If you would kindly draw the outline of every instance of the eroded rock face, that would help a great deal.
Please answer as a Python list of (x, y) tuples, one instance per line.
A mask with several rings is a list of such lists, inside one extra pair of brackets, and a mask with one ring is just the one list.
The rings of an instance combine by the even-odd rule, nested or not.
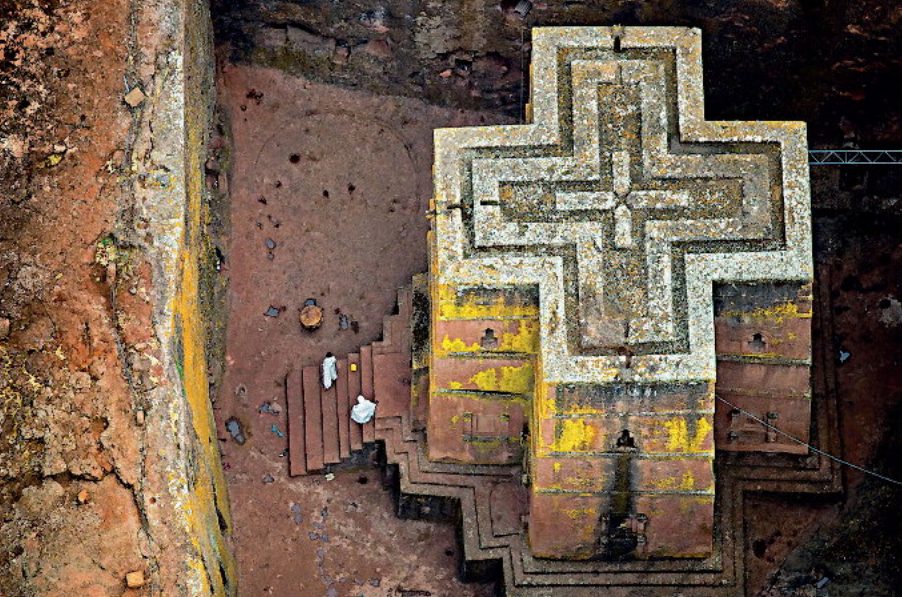
[[(0, 252), (4, 283), (0, 292), (0, 312), (10, 325), (0, 341), (0, 423), (4, 440), (0, 446), (0, 542), (6, 557), (0, 557), (0, 593), (12, 595), (76, 591), (94, 595), (118, 594), (120, 565), (142, 566), (140, 513), (131, 488), (140, 478), (140, 442), (132, 422), (132, 400), (116, 344), (116, 315), (110, 304), (110, 285), (103, 282), (106, 273), (94, 263), (94, 241), (108, 232), (117, 207), (116, 170), (103, 167), (123, 145), (130, 118), (120, 93), (125, 66), (128, 6), (122, 3), (38, 5), (21, 1), (11, 8), (0, 38), (4, 53), (4, 94), (13, 92), (19, 104), (3, 103), (0, 184), (6, 190), (0, 198), (2, 238)], [(74, 507), (80, 486), (99, 498), (91, 507)], [(86, 38), (105, 40), (104, 50), (81, 43)]]
[(518, 2), (413, 0), (359, 1), (298, 0), (279, 2), (213, 2), (219, 40), (229, 43), (234, 57), (337, 83), (388, 93), (425, 97), (440, 104), (482, 109), (497, 109), (520, 119), (526, 94), (521, 94), (531, 53), (530, 27), (553, 25), (676, 25), (702, 28), (707, 69), (718, 77), (709, 77), (707, 108), (709, 118), (803, 120), (812, 124), (812, 142), (835, 144), (842, 139), (869, 141), (897, 139), (901, 133), (899, 107), (893, 103), (892, 81), (898, 79), (901, 67), (894, 58), (902, 48), (902, 38), (898, 34), (902, 13), (896, 3), (879, 0), (850, 3), (737, 0), (711, 3), (655, 1), (643, 2), (533, 2), (526, 17), (514, 10)]
[[(34, 594), (42, 595), (71, 593), (96, 596), (121, 595), (125, 574), (147, 566), (148, 540), (135, 505), (132, 491), (118, 482), (114, 475), (108, 475), (97, 483), (73, 481), (67, 481), (65, 487), (52, 479), (25, 489), (10, 519), (0, 527), (0, 540), (13, 555), (8, 564), (9, 573)], [(84, 490), (90, 497), (86, 503), (79, 503), (78, 494)]]
[[(184, 247), (147, 231), (160, 215), (153, 208), (163, 203), (169, 210), (166, 226), (180, 238), (188, 192), (169, 165), (167, 178), (154, 177), (168, 158), (183, 168), (189, 153), (184, 143), (166, 142), (167, 154), (151, 149), (170, 128), (179, 139), (185, 139), (184, 91), (166, 78), (181, 81), (185, 70), (213, 68), (202, 53), (210, 48), (189, 37), (200, 5), (164, 0), (139, 6), (125, 2), (51, 3), (13, 2), (2, 5), (0, 84), (0, 248), (0, 530), (0, 595), (60, 594), (121, 595), (129, 572), (146, 572), (144, 592), (175, 594), (225, 588), (216, 563), (215, 582), (190, 561), (216, 555), (198, 553), (187, 539), (191, 522), (203, 528), (210, 518), (186, 521), (184, 502), (200, 513), (215, 499), (207, 486), (207, 503), (193, 495), (186, 479), (204, 464), (214, 471), (218, 463), (195, 457), (196, 436), (172, 352), (177, 342), (167, 305), (184, 284), (166, 275)], [(192, 122), (195, 153), (202, 151), (206, 113), (200, 110)], [(213, 506), (211, 536), (221, 537)], [(201, 18), (197, 23), (202, 40), (209, 24)], [(143, 188), (141, 210), (136, 210), (136, 190)], [(147, 467), (149, 455), (160, 465)], [(189, 262), (198, 255), (185, 250)], [(156, 86), (174, 93), (165, 97)]]

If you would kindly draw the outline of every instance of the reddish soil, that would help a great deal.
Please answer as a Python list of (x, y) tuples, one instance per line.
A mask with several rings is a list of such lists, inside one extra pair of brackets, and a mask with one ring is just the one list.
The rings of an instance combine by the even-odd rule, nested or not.
[[(287, 477), (286, 439), (275, 432), (286, 433), (284, 382), (287, 371), (319, 362), (327, 351), (343, 355), (379, 338), (383, 316), (392, 312), (397, 288), (410, 282), (412, 274), (426, 270), (426, 212), (431, 194), (432, 128), (476, 124), (488, 119), (478, 113), (441, 109), (408, 99), (375, 96), (286, 76), (278, 71), (225, 65), (220, 72), (220, 98), (232, 133), (231, 234), (223, 269), (230, 281), (225, 374), (216, 407), (234, 520), (240, 586), (243, 594), (291, 594), (378, 595), (402, 594), (401, 589), (429, 591), (434, 595), (483, 595), (488, 587), (462, 584), (454, 579), (459, 558), (452, 526), (396, 519), (389, 493), (379, 488), (379, 472), (371, 467), (338, 472), (332, 482), (320, 475), (297, 478)], [(301, 330), (296, 314), (307, 298), (315, 298), (327, 313), (322, 327), (312, 334)], [(224, 429), (225, 419), (235, 416), (244, 424), (250, 439), (243, 445), (235, 444)], [(277, 401), (284, 409), (279, 416), (257, 412), (265, 401)], [(350, 317), (350, 328), (339, 330), (339, 312)], [(271, 305), (283, 311), (275, 318), (263, 315)], [(300, 510), (301, 523), (293, 522), (292, 503)], [(361, 474), (370, 482), (357, 484)], [(275, 482), (263, 483), (268, 474)]]
[[(0, 1), (0, 247), (0, 434), (4, 439), (0, 448), (0, 594), (10, 596), (39, 594), (122, 595), (127, 571), (144, 570), (148, 549), (133, 491), (141, 475), (140, 447), (132, 410), (132, 397), (116, 343), (127, 342), (117, 325), (119, 317), (132, 317), (141, 325), (148, 324), (149, 304), (136, 298), (116, 313), (111, 299), (117, 292), (115, 275), (96, 263), (97, 241), (113, 232), (122, 199), (120, 182), (131, 115), (123, 100), (123, 78), (127, 71), (129, 2), (32, 2)], [(142, 297), (149, 283), (138, 259), (129, 285)]]

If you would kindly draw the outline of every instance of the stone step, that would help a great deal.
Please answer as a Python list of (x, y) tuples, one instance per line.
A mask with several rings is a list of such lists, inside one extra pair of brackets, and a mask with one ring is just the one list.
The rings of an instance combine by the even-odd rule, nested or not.
[(289, 441), (289, 476), (307, 475), (305, 436), (305, 425), (302, 375), (300, 370), (292, 370), (286, 377), (286, 398)]
[(411, 392), (410, 388), (411, 380), (410, 356), (406, 353), (373, 354), (374, 395), (378, 401), (377, 413), (379, 417), (386, 417), (401, 416), (408, 413), (410, 406)]
[[(412, 368), (417, 369), (427, 368), (429, 364), (429, 322), (430, 318), (429, 307), (429, 290), (428, 277), (419, 273), (413, 277), (411, 292), (411, 308), (409, 317), (410, 325), (410, 334), (412, 358)], [(418, 333), (414, 338), (414, 331)]]
[(325, 464), (336, 464), (340, 462), (339, 449), (340, 442), (339, 437), (339, 424), (337, 410), (337, 389), (334, 380), (332, 385), (329, 389), (321, 388), (321, 398), (323, 422), (322, 438), (323, 442), (323, 459)]
[[(368, 399), (373, 400), (375, 396), (374, 389), (373, 361), (373, 350), (371, 345), (361, 347), (360, 352), (360, 364), (361, 394)], [(363, 443), (371, 443), (375, 441), (375, 430), (374, 421), (372, 420), (362, 426)]]
[(350, 409), (348, 395), (348, 363), (346, 359), (340, 359), (337, 366), (338, 372), (338, 379), (336, 383), (337, 416), (338, 424), (339, 446), (339, 456), (343, 459), (350, 457), (351, 450), (349, 434), (350, 430)]
[(373, 343), (373, 354), (386, 354), (402, 352), (404, 348), (405, 335), (404, 333), (407, 323), (403, 321), (400, 315), (392, 315), (383, 317), (383, 341)]
[(398, 329), (396, 330), (400, 352), (410, 355), (412, 340), (411, 325), (411, 320), (409, 315), (405, 316), (399, 316), (397, 324), (396, 323)]
[(374, 354), (381, 354), (387, 352), (391, 352), (393, 349), (392, 334), (391, 315), (384, 315), (382, 321), (382, 339), (374, 342), (370, 345)]
[[(360, 361), (360, 355), (356, 353), (348, 355), (348, 360), (349, 366), (348, 373), (347, 396), (349, 412), (349, 438), (350, 446), (352, 451), (360, 450), (363, 448), (362, 435), (362, 427), (356, 423), (350, 421), (350, 410), (356, 402), (357, 397), (361, 392)], [(356, 366), (357, 371), (351, 371), (350, 365)]]
[(410, 424), (413, 431), (421, 431), (425, 429), (428, 415), (429, 372), (428, 368), (411, 369), (412, 376), (411, 381)]
[(306, 452), (307, 471), (315, 471), (324, 469), (324, 457), (322, 428), (323, 424), (321, 394), (321, 386), (319, 378), (319, 369), (316, 365), (302, 368), (302, 381), (304, 398), (305, 430), (304, 440)]
[(403, 287), (398, 290), (398, 308), (399, 312), (398, 314), (405, 318), (409, 319), (412, 310), (413, 290), (412, 286), (408, 285)]

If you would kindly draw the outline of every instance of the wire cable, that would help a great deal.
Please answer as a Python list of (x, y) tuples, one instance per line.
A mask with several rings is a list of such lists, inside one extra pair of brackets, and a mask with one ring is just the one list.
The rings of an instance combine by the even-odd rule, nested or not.
[(902, 486), (902, 481), (888, 477), (877, 472), (845, 460), (819, 449), (759, 418), (753, 414), (747, 411), (719, 396), (715, 396), (720, 401), (766, 427), (822, 456), (826, 457), (838, 463), (898, 486)]

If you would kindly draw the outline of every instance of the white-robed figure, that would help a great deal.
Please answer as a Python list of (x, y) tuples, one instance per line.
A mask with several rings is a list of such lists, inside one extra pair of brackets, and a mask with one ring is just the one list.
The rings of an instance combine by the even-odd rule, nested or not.
[(376, 403), (367, 399), (367, 398), (360, 394), (357, 398), (357, 403), (352, 407), (351, 414), (351, 418), (357, 423), (362, 425), (368, 423), (373, 418), (376, 407)]
[(337, 364), (337, 360), (331, 352), (327, 352), (321, 366), (321, 379), (323, 387), (327, 390), (331, 388), (334, 381), (338, 379)]

